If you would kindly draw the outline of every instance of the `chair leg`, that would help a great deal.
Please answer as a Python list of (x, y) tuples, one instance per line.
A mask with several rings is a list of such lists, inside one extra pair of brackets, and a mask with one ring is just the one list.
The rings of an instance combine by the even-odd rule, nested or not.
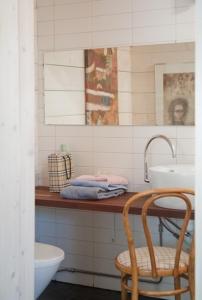
[(121, 300), (127, 300), (127, 293), (126, 289), (122, 286), (121, 291)]
[[(180, 289), (181, 285), (180, 281), (180, 277), (176, 277), (175, 279), (174, 277), (174, 283), (175, 289)], [(181, 300), (181, 294), (179, 294), (175, 296), (175, 300)]]
[(135, 288), (135, 291), (132, 291), (131, 300), (138, 300), (139, 298), (138, 292)]
[(190, 251), (190, 258), (188, 271), (188, 275), (190, 290), (190, 298), (191, 300), (195, 300), (195, 242), (194, 238), (193, 238)]
[(132, 289), (131, 300), (138, 300), (139, 298), (138, 285), (138, 281), (136, 278), (136, 281), (133, 277), (132, 279)]
[(128, 296), (127, 298), (128, 294), (127, 289), (126, 290), (125, 285), (127, 285), (127, 280), (128, 282), (126, 274), (122, 273), (121, 276), (121, 300), (127, 300)]
[(195, 285), (194, 278), (192, 277), (190, 278), (189, 278), (190, 292), (190, 298), (191, 300), (195, 300)]

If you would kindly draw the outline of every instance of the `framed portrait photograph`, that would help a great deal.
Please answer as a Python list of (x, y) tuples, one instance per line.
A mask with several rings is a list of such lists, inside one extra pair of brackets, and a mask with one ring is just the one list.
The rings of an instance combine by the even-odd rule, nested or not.
[(156, 104), (156, 121), (157, 125), (194, 125), (195, 105), (195, 80), (194, 63), (182, 63), (180, 64), (163, 64), (155, 65), (155, 82)]

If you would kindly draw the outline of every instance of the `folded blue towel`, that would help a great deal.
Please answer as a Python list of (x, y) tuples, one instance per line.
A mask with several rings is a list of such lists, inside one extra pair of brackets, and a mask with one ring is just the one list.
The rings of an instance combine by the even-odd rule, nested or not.
[(60, 194), (63, 198), (74, 199), (102, 199), (119, 196), (125, 192), (125, 189), (118, 189), (110, 191), (106, 191), (105, 189), (98, 187), (93, 187), (73, 186), (68, 186), (61, 191)]
[(126, 190), (128, 189), (128, 185), (115, 184), (111, 184), (104, 181), (94, 181), (78, 179), (73, 179), (68, 182), (73, 186), (91, 187), (99, 187), (105, 189), (105, 191), (110, 191), (118, 189), (122, 189)]

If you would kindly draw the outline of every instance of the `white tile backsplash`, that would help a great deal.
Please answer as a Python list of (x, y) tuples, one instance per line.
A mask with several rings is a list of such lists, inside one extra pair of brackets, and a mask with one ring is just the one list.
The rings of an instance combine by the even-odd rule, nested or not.
[(189, 138), (194, 140), (195, 138), (195, 131), (193, 127), (194, 126), (186, 126), (186, 131), (183, 126), (178, 126), (176, 127), (177, 133), (177, 138), (180, 139), (187, 139)]
[(123, 126), (119, 127), (115, 126), (95, 126), (94, 128), (93, 126), (93, 131), (94, 137), (115, 137), (119, 138), (120, 137), (124, 137), (122, 138), (132, 137), (133, 127), (131, 126)]
[(93, 133), (93, 127), (91, 126), (56, 126), (56, 137), (91, 137)]
[(54, 23), (51, 21), (47, 21), (49, 22), (38, 22), (38, 27), (37, 25), (38, 32), (38, 36), (51, 35), (53, 36), (54, 32)]
[(116, 30), (110, 30), (102, 31), (92, 32), (92, 44), (93, 48), (105, 47), (109, 46), (108, 47), (116, 46), (116, 47), (124, 45), (128, 45), (132, 44), (132, 34), (131, 29), (120, 29)]
[(175, 0), (167, 0), (163, 1), (159, 0), (149, 0), (151, 1), (143, 0), (132, 0), (133, 4), (133, 10), (136, 11), (142, 11), (153, 10), (158, 9), (156, 10), (163, 9), (168, 9), (174, 7), (175, 7)]
[(72, 3), (65, 5), (55, 5), (54, 10), (54, 18), (55, 20), (62, 19), (74, 19), (74, 18), (78, 19), (78, 23), (79, 22), (79, 18), (90, 17), (91, 15), (91, 3), (89, 0), (88, 2)]
[(93, 227), (93, 241), (97, 243), (97, 242), (102, 243), (109, 243), (113, 242), (113, 241), (115, 237), (114, 233), (114, 229), (112, 228), (95, 227)]
[(55, 222), (59, 224), (73, 225), (76, 226), (92, 226), (93, 224), (93, 217), (92, 212), (88, 211), (79, 211), (72, 209), (63, 209), (57, 208), (55, 212)]
[(54, 151), (55, 149), (55, 138), (52, 136), (46, 136), (44, 137), (39, 137), (38, 142), (38, 147), (39, 151)]
[(112, 1), (104, 0), (101, 0), (97, 1), (93, 1), (93, 8), (92, 12), (93, 16), (106, 15), (110, 15), (126, 13), (131, 13), (132, 11), (132, 9), (131, 0), (127, 0), (123, 1), (121, 0), (110, 0)]
[(93, 227), (100, 228), (108, 228), (113, 229), (114, 227), (114, 225), (115, 219), (113, 214), (105, 212), (94, 212), (93, 215)]
[(91, 19), (87, 17), (88, 18), (80, 18), (78, 23), (78, 19), (58, 20), (55, 21), (55, 34), (58, 35), (72, 33), (90, 32), (91, 30)]
[(55, 0), (37, 0), (36, 2), (37, 8), (41, 7), (42, 6), (52, 6), (54, 1)]
[(39, 36), (38, 39), (38, 49), (42, 50), (47, 51), (53, 50), (54, 46), (54, 37), (53, 35), (50, 35), (46, 36)]
[(49, 21), (53, 20), (54, 14), (54, 9), (52, 5), (47, 5), (49, 6), (42, 6), (37, 9), (37, 20), (38, 22), (43, 21), (43, 22), (45, 21)]
[(86, 152), (74, 152), (72, 151), (71, 152), (71, 148), (70, 149), (71, 153), (72, 152), (73, 161), (73, 168), (74, 166), (81, 167), (89, 167), (93, 166), (93, 153), (88, 151), (89, 152), (84, 151)]
[(69, 147), (70, 151), (75, 152), (79, 151), (80, 152), (88, 152), (92, 151), (93, 147), (93, 141), (92, 137), (74, 137), (70, 136), (72, 137), (56, 137), (56, 149), (60, 150), (60, 145), (63, 144), (69, 145)]
[(39, 233), (40, 238), (41, 236), (56, 237), (56, 229), (55, 222), (51, 221), (47, 221), (43, 220), (43, 221), (40, 220), (38, 224), (40, 226), (38, 227)]
[(54, 42), (56, 51), (68, 49), (75, 49), (86, 48), (90, 48), (91, 44), (92, 44), (91, 42), (92, 38), (90, 33), (82, 32), (80, 33), (69, 34), (61, 35), (55, 35)]
[(93, 241), (93, 228), (91, 227), (78, 226), (62, 224), (60, 223), (56, 223), (55, 226), (55, 233), (57, 237), (62, 238), (62, 237), (73, 240), (84, 241)]
[(146, 27), (150, 26), (169, 25), (174, 25), (175, 21), (175, 11), (173, 7), (172, 9), (168, 9), (162, 10), (164, 9), (158, 10), (153, 10), (137, 12), (133, 14), (133, 27)]
[(178, 7), (175, 9), (176, 17), (175, 16), (176, 23), (184, 23), (182, 24), (187, 23), (194, 23), (194, 16), (195, 18), (194, 11), (195, 13), (194, 8), (194, 6), (191, 6), (187, 7)]
[(93, 269), (93, 261), (91, 257), (89, 256), (84, 256), (72, 254), (67, 254), (65, 257), (64, 261), (62, 261), (61, 266), (62, 267), (67, 267), (80, 269), (90, 271), (94, 270)]
[(94, 139), (94, 148), (93, 148), (95, 152), (99, 152), (104, 153), (104, 152), (111, 153), (117, 153), (115, 152), (122, 153), (131, 153), (132, 147), (132, 142), (133, 142), (132, 138), (104, 138), (100, 137)]
[(176, 24), (176, 42), (183, 41), (183, 42), (190, 41), (194, 40), (195, 38), (194, 33), (195, 23), (186, 23), (182, 24)]
[(99, 270), (99, 272), (104, 273), (110, 274), (117, 275), (119, 274), (117, 269), (115, 268), (114, 259), (97, 258), (96, 257), (93, 261), (94, 267), (95, 270)]
[(57, 238), (57, 246), (63, 249), (65, 252), (66, 253), (84, 256), (92, 257), (94, 249), (93, 250), (94, 245), (93, 242), (83, 241), (73, 240), (62, 238)]
[(119, 245), (108, 243), (110, 244), (104, 243), (96, 243), (94, 246), (94, 256), (97, 258), (102, 258), (109, 259), (113, 260), (115, 256), (119, 253), (123, 252), (125, 250), (125, 246), (121, 245)]
[(183, 7), (185, 10), (188, 5), (188, 7), (193, 5), (193, 0), (175, 0), (175, 6), (178, 7)]
[[(134, 138), (142, 138), (144, 137), (148, 139), (149, 138), (154, 135), (163, 134), (170, 138), (176, 138), (176, 127), (174, 126), (134, 126), (133, 128), (133, 132)], [(190, 130), (192, 130), (194, 133), (194, 129), (192, 126)], [(144, 147), (143, 148), (144, 150)]]
[(106, 167), (125, 168), (132, 168), (132, 154), (128, 153), (127, 155), (123, 153), (119, 152), (115, 153), (102, 153), (98, 152), (94, 154), (94, 164), (99, 167)]
[(175, 25), (161, 25), (163, 26), (143, 27), (134, 27), (133, 34), (133, 43), (137, 45), (147, 44), (162, 43), (174, 43), (175, 41)]
[(179, 139), (177, 142), (177, 155), (194, 155), (195, 153), (195, 146), (192, 139)]
[[(172, 126), (76, 126), (54, 126), (44, 125), (43, 73), (43, 60), (44, 52), (75, 49), (121, 46), (125, 46), (126, 54), (120, 66), (121, 71), (131, 71), (130, 63), (127, 56), (128, 46), (133, 45), (190, 41), (194, 41), (194, 5), (192, 0), (91, 0), (37, 0), (37, 36), (38, 52), (36, 56), (36, 64), (38, 64), (36, 91), (38, 106), (37, 110), (38, 130), (37, 177), (40, 185), (48, 185), (47, 157), (49, 153), (58, 150), (61, 144), (66, 144), (73, 156), (74, 175), (89, 174), (112, 173), (127, 177), (129, 181), (129, 191), (141, 191), (149, 189), (149, 185), (143, 181), (143, 158), (144, 148), (149, 138), (156, 134), (163, 134), (169, 137), (177, 147), (177, 163), (194, 163), (194, 127)], [(62, 265), (115, 274), (118, 274), (114, 266), (114, 256), (127, 247), (122, 221), (120, 214), (93, 212), (69, 209), (59, 209), (38, 207), (36, 211), (36, 240), (57, 245), (65, 250), (66, 258)], [(157, 45), (150, 56), (149, 60), (144, 63), (144, 52), (140, 49), (134, 71), (138, 73), (135, 98), (139, 92), (147, 94), (149, 99), (154, 100), (154, 71), (153, 64), (157, 63), (159, 49)], [(57, 274), (56, 278), (61, 281), (118, 290), (120, 289), (120, 280), (75, 273), (62, 272)], [(172, 158), (167, 144), (163, 141), (155, 140), (149, 150), (149, 164), (172, 163)], [(125, 93), (120, 104), (122, 113), (127, 113), (130, 105), (130, 96), (126, 92), (131, 90), (127, 73), (122, 72), (119, 83)], [(193, 61), (193, 57), (189, 48), (183, 50), (163, 52), (162, 63), (172, 61), (174, 57), (186, 61)], [(144, 244), (144, 239), (139, 216), (131, 216), (133, 230), (139, 247)], [(156, 219), (150, 218), (152, 232), (157, 232), (158, 226)], [(165, 238), (172, 242), (171, 236), (166, 234)], [(123, 116), (123, 122), (132, 116)], [(158, 234), (155, 234), (155, 240), (158, 244)], [(165, 282), (161, 287), (165, 287), (170, 282)], [(144, 97), (140, 97), (139, 102), (143, 101)], [(150, 68), (148, 74), (148, 64)]]

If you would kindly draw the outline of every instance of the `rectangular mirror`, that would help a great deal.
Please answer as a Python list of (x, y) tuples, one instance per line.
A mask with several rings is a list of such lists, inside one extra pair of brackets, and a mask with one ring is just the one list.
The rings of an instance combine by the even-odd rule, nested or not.
[(139, 46), (81, 50), (77, 50), (58, 52), (47, 52), (44, 56), (44, 86), (45, 108), (45, 124), (95, 125), (194, 125), (194, 43), (180, 43), (178, 44), (170, 44)]

